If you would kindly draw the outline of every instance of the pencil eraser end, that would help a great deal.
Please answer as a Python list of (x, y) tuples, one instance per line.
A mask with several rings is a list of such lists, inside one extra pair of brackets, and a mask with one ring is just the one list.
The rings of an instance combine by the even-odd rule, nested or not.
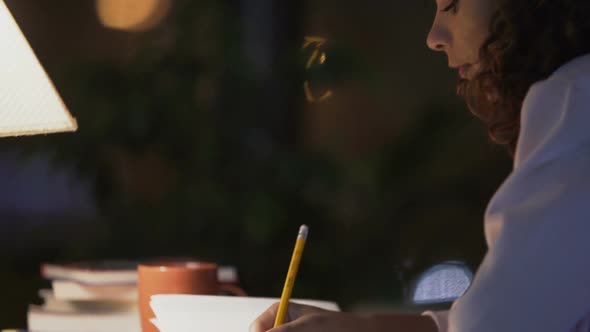
[(307, 225), (301, 225), (300, 229), (299, 230), (298, 237), (301, 238), (306, 239), (308, 235), (309, 229)]

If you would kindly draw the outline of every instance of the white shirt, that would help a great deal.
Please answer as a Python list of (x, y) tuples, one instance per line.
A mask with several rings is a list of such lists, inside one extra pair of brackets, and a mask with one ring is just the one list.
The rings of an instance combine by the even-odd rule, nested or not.
[(572, 60), (558, 69), (547, 79), (533, 84), (526, 95), (521, 112), (521, 128), (512, 172), (492, 198), (485, 213), (484, 224), (488, 251), (469, 290), (453, 304), (449, 312), (426, 313), (434, 318), (441, 332), (545, 332), (590, 331), (590, 54)]

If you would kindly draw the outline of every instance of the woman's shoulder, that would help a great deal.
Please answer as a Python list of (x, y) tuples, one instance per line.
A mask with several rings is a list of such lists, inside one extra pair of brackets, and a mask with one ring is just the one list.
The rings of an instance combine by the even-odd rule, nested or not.
[(588, 110), (590, 106), (590, 53), (574, 59), (563, 65), (545, 80), (535, 83), (529, 90), (523, 104), (521, 114), (521, 129), (515, 159), (515, 167), (527, 160), (535, 163), (555, 157), (563, 152), (581, 144), (588, 144), (590, 140), (590, 114)]
[(565, 90), (575, 83), (579, 85), (590, 84), (590, 53), (575, 58), (565, 63), (559, 67), (550, 75), (545, 79), (534, 83), (530, 88), (525, 98), (525, 100), (533, 97), (542, 90), (542, 95), (547, 96), (547, 92), (551, 96), (557, 92)]
[(556, 70), (550, 76), (548, 80), (562, 80), (569, 81), (586, 80), (590, 80), (590, 54), (584, 54), (586, 55), (579, 56), (569, 61), (561, 66)]
[(524, 100), (522, 112), (524, 113), (530, 111), (528, 105), (531, 104), (552, 104), (552, 101), (556, 101), (563, 102), (563, 99), (568, 95), (568, 91), (575, 87), (579, 91), (577, 98), (586, 98), (590, 99), (590, 54), (586, 54), (575, 58), (562, 65), (557, 69), (547, 78), (533, 84), (529, 89)]

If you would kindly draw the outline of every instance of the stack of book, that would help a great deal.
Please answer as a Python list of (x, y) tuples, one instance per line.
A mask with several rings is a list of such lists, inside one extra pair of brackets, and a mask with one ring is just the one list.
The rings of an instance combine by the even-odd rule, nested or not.
[(43, 305), (30, 305), (28, 312), (28, 330), (36, 332), (105, 332), (120, 331), (137, 332), (141, 330), (138, 310), (137, 275), (137, 263), (129, 262), (97, 262), (78, 264), (44, 264), (41, 268), (41, 273), (43, 277), (51, 281), (51, 289), (40, 290), (39, 295), (43, 301)]
[[(51, 282), (51, 289), (43, 289), (38, 293), (43, 301), (43, 305), (30, 305), (28, 312), (28, 330), (32, 332), (111, 332), (115, 331), (134, 332), (141, 332), (138, 303), (137, 276), (137, 262), (113, 261), (101, 261), (72, 264), (42, 264), (40, 275)], [(221, 283), (238, 284), (238, 274), (236, 268), (232, 266), (220, 266), (218, 270), (218, 279)]]

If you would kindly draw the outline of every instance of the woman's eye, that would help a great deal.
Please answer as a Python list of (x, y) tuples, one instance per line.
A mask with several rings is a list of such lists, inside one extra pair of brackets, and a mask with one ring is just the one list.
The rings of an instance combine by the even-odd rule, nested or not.
[(450, 4), (443, 9), (442, 8), (442, 12), (448, 12), (452, 10), (453, 13), (456, 13), (457, 11), (458, 0), (452, 0)]

